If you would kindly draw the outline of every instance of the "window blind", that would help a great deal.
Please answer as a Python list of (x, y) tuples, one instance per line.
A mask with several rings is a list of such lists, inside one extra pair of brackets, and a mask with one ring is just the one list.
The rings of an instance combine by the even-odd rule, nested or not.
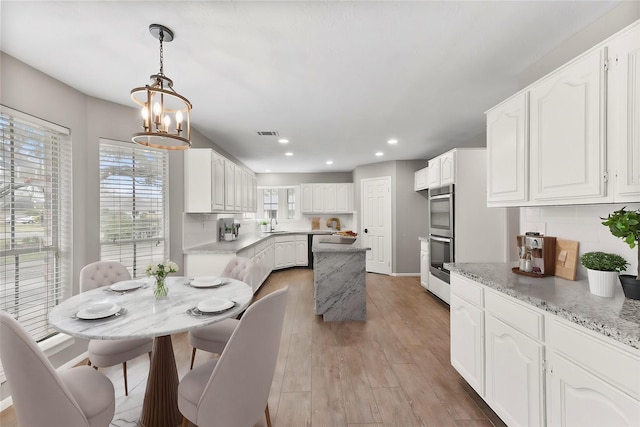
[(121, 262), (127, 267), (133, 277), (143, 277), (148, 264), (168, 259), (168, 225), (169, 212), (168, 195), (168, 152), (116, 141), (100, 139), (100, 237), (101, 259)]
[(0, 308), (14, 315), (33, 337), (39, 342), (56, 332), (48, 325), (48, 313), (56, 305), (71, 294), (72, 234), (72, 193), (71, 142), (69, 130), (62, 127), (5, 107), (0, 106), (0, 127), (2, 135), (2, 149), (0, 157), (0, 259), (2, 264), (0, 274)]

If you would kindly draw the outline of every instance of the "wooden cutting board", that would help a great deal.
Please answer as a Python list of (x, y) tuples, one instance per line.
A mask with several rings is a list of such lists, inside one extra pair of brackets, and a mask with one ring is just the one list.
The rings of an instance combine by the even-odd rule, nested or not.
[(579, 243), (578, 241), (573, 241), (556, 238), (555, 263), (555, 276), (557, 276), (569, 280), (575, 280), (576, 278), (577, 266), (579, 261), (578, 257)]

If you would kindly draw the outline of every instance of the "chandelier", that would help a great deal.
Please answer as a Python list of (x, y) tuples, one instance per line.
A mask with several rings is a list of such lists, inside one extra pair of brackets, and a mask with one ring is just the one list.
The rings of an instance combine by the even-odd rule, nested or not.
[(160, 40), (160, 68), (159, 73), (150, 76), (151, 84), (143, 87), (138, 87), (131, 90), (131, 99), (140, 106), (143, 123), (142, 127), (143, 131), (133, 134), (132, 141), (139, 144), (155, 148), (171, 150), (183, 150), (191, 147), (190, 134), (190, 113), (192, 106), (188, 99), (176, 92), (173, 88), (173, 81), (163, 74), (163, 42), (171, 42), (174, 38), (173, 32), (168, 28), (159, 24), (150, 24), (149, 30), (152, 36)]

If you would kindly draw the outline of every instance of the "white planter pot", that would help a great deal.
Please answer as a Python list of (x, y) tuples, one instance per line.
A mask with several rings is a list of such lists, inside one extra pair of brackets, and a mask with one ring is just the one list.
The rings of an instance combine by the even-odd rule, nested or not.
[(616, 289), (619, 285), (619, 273), (614, 271), (600, 271), (587, 269), (589, 286), (590, 292), (595, 295), (605, 297), (613, 297)]
[(270, 231), (269, 230), (269, 224), (261, 224), (261, 231), (266, 232)]

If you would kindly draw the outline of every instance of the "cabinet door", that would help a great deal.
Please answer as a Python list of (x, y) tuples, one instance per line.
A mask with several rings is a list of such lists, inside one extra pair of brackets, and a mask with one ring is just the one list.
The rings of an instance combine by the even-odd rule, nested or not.
[(429, 161), (428, 171), (427, 176), (428, 174), (428, 188), (435, 188), (440, 187), (441, 183), (441, 175), (440, 171), (441, 171), (440, 157), (438, 157)]
[(288, 242), (279, 242), (274, 244), (274, 269), (283, 268), (287, 266), (286, 250), (286, 246)]
[(483, 315), (483, 311), (453, 294), (450, 297), (450, 350), (451, 364), (474, 389), (480, 396), (484, 396), (484, 344)]
[(599, 49), (551, 75), (532, 87), (530, 91), (530, 196), (532, 201), (560, 203), (564, 204), (603, 200), (606, 195), (605, 176), (606, 149), (604, 136), (605, 104), (605, 78), (604, 63), (605, 49)]
[(250, 212), (256, 212), (257, 210), (257, 183), (256, 176), (252, 174), (250, 174)]
[(336, 185), (336, 212), (348, 212), (352, 211), (353, 199), (353, 184), (349, 183), (340, 183)]
[(310, 184), (301, 184), (301, 209), (302, 213), (309, 213), (313, 211), (313, 206), (312, 202), (313, 198), (313, 186)]
[(430, 265), (429, 260), (429, 253), (426, 251), (421, 251), (420, 256), (420, 281), (422, 286), (426, 289), (428, 289), (429, 265)]
[(324, 188), (323, 184), (312, 184), (312, 212), (324, 212), (324, 207), (323, 203), (324, 201)]
[(307, 236), (303, 236), (305, 239), (300, 239), (296, 238), (295, 246), (296, 248), (296, 256), (295, 254), (296, 261), (296, 265), (303, 266), (308, 265), (308, 249)]
[(543, 357), (543, 348), (540, 344), (494, 317), (487, 310), (485, 318), (486, 344), (486, 387), (485, 400), (508, 426), (539, 426), (544, 425), (543, 403), (544, 397), (542, 361)]
[(598, 427), (602, 426), (633, 427), (640, 425), (640, 403), (626, 394), (556, 353), (552, 351), (548, 356), (547, 393), (547, 423), (549, 427)]
[(456, 151), (450, 151), (440, 156), (440, 185), (444, 186), (450, 184), (455, 184), (456, 162)]
[(214, 152), (212, 159), (212, 167), (213, 171), (212, 176), (212, 209), (215, 211), (223, 211), (225, 208), (225, 161), (223, 157)]
[(428, 168), (424, 168), (414, 172), (414, 191), (417, 191), (427, 189), (428, 187), (427, 180), (428, 182)]
[(235, 164), (229, 160), (225, 160), (225, 210), (233, 211), (235, 208)]
[(326, 212), (336, 212), (336, 196), (337, 198), (336, 189), (336, 184), (323, 184), (323, 210)]
[(528, 184), (529, 170), (528, 165), (529, 155), (528, 132), (527, 123), (528, 113), (527, 109), (528, 93), (522, 93), (487, 113), (487, 165), (488, 169), (487, 184), (487, 201), (490, 206), (507, 206), (511, 204), (520, 204), (528, 200)]
[(234, 210), (240, 212), (242, 209), (242, 200), (243, 178), (243, 170), (236, 165), (234, 170), (235, 174), (235, 181), (234, 186), (235, 190), (234, 205)]
[(633, 29), (625, 33), (614, 40), (611, 68), (613, 87), (610, 93), (612, 99), (608, 116), (613, 123), (610, 141), (614, 144), (616, 151), (616, 187), (615, 202), (640, 202), (640, 25)]
[(191, 149), (185, 151), (184, 160), (184, 205), (185, 212), (212, 212), (212, 150), (208, 149)]

